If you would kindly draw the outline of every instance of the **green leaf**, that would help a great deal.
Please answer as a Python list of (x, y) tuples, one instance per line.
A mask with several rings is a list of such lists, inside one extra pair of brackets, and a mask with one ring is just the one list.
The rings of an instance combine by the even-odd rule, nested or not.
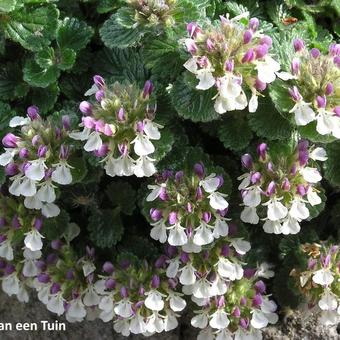
[(9, 122), (12, 117), (16, 115), (15, 111), (11, 109), (11, 108), (7, 103), (1, 102), (0, 103), (0, 137), (1, 137), (5, 134), (6, 130), (9, 126)]
[(76, 58), (76, 53), (73, 49), (67, 48), (63, 49), (62, 48), (60, 55), (60, 60), (58, 64), (58, 68), (62, 70), (67, 70), (72, 68), (75, 62)]
[(308, 219), (308, 221), (309, 221), (316, 217), (325, 209), (326, 203), (327, 198), (323, 189), (321, 188), (320, 187), (320, 191), (318, 194), (320, 197), (322, 201), (321, 203), (315, 206), (311, 206), (310, 204), (307, 204), (308, 210), (309, 208), (310, 215)]
[(44, 222), (42, 232), (43, 236), (47, 238), (46, 239), (50, 241), (52, 240), (61, 238), (67, 227), (69, 222), (70, 218), (67, 212), (63, 210), (62, 209), (60, 213), (57, 217), (45, 219)]
[(269, 93), (273, 103), (276, 108), (283, 117), (291, 121), (293, 117), (294, 116), (288, 112), (293, 108), (294, 104), (293, 100), (290, 98), (287, 84), (281, 80), (277, 80), (270, 85), (269, 89)]
[(3, 27), (6, 37), (22, 45), (26, 49), (33, 51), (37, 51), (50, 44), (50, 40), (55, 37), (58, 21), (59, 12), (55, 5), (49, 4), (40, 7), (24, 6), (14, 11), (9, 13), (5, 20), (1, 23)]
[(340, 142), (338, 141), (327, 145), (326, 148), (328, 158), (324, 164), (324, 174), (326, 179), (334, 186), (340, 186), (340, 159), (339, 154), (340, 156)]
[(302, 138), (308, 139), (313, 142), (316, 143), (330, 143), (338, 139), (336, 139), (336, 138), (331, 135), (322, 135), (317, 132), (316, 127), (317, 123), (314, 121), (304, 126), (300, 126), (299, 125), (298, 130)]
[(91, 241), (97, 246), (101, 248), (109, 248), (117, 244), (121, 240), (123, 233), (124, 229), (122, 223), (120, 215), (120, 208), (118, 207), (114, 209), (95, 210), (90, 217), (87, 227)]
[(71, 49), (76, 52), (84, 48), (89, 42), (94, 32), (93, 29), (84, 22), (74, 18), (65, 17), (63, 20), (57, 31), (57, 40), (58, 46), (62, 49)]
[(69, 243), (74, 239), (80, 234), (80, 230), (79, 226), (75, 223), (69, 223), (63, 234), (63, 236), (65, 239), (67, 243)]
[(103, 76), (108, 78), (112, 78), (112, 81), (117, 81), (122, 82), (126, 81), (133, 82), (138, 82), (142, 84), (149, 78), (149, 73), (144, 67), (142, 58), (140, 54), (137, 50), (132, 48), (123, 50), (116, 48), (111, 49), (105, 48), (96, 55), (94, 67), (96, 71)]
[(164, 127), (161, 131), (161, 136), (160, 140), (157, 140), (153, 141), (153, 143), (155, 147), (155, 151), (152, 155), (152, 158), (154, 158), (158, 161), (159, 161), (165, 157), (171, 150), (175, 141), (175, 137), (171, 130)]
[(223, 122), (219, 123), (218, 133), (218, 137), (223, 144), (225, 148), (229, 148), (235, 151), (239, 151), (247, 147), (249, 143), (252, 138), (252, 132), (245, 118), (236, 114), (236, 117), (230, 116), (223, 119)]
[(31, 105), (33, 103), (39, 107), (39, 109), (42, 113), (46, 113), (51, 110), (54, 106), (58, 98), (59, 92), (59, 88), (57, 84), (58, 83), (54, 83), (45, 88), (32, 88), (28, 97), (28, 100), (27, 105)]
[(23, 69), (24, 77), (25, 81), (32, 86), (35, 86), (45, 88), (56, 81), (59, 75), (59, 71), (56, 66), (52, 66), (48, 68), (42, 68), (32, 59), (28, 59), (25, 64)]
[(16, 5), (17, 0), (2, 0), (0, 3), (0, 12), (10, 12), (14, 10)]
[(41, 68), (46, 69), (54, 65), (55, 61), (55, 56), (54, 49), (50, 47), (48, 47), (40, 51), (36, 54), (35, 59), (36, 62)]
[(139, 42), (144, 33), (140, 27), (136, 28), (129, 28), (121, 26), (117, 21), (117, 14), (113, 14), (107, 21), (105, 21), (102, 27), (99, 32), (102, 40), (105, 45), (110, 48), (116, 47), (120, 48), (124, 48), (134, 46)]
[(72, 179), (72, 184), (79, 183), (84, 179), (87, 173), (87, 170), (86, 163), (83, 157), (72, 157), (68, 160), (68, 164), (73, 167), (71, 170), (73, 181)]
[(177, 112), (180, 116), (184, 118), (189, 119), (195, 122), (206, 122), (214, 120), (220, 118), (220, 115), (216, 112), (214, 108), (212, 99), (216, 93), (216, 89), (210, 89), (206, 91), (198, 90), (190, 87), (190, 85), (185, 82), (183, 78), (181, 78), (175, 82), (171, 91), (171, 99), (174, 106)]
[(119, 181), (113, 182), (108, 185), (105, 191), (109, 199), (114, 207), (119, 207), (122, 212), (127, 215), (132, 215), (135, 209), (136, 205), (136, 192), (128, 182)]
[(116, 14), (116, 21), (118, 25), (131, 29), (132, 29), (135, 23), (136, 23), (134, 19), (135, 13), (134, 9), (127, 7), (123, 7), (119, 9)]
[(262, 137), (271, 140), (284, 139), (288, 139), (293, 131), (293, 127), (288, 120), (284, 119), (279, 113), (274, 106), (272, 101), (267, 98), (264, 100), (259, 99), (259, 106), (256, 112), (248, 114), (249, 124), (252, 130), (256, 133), (258, 137)]
[(0, 99), (5, 100), (13, 100), (16, 98), (21, 98), (27, 94), (29, 88), (27, 84), (23, 81), (22, 77), (22, 73), (21, 69), (20, 64), (9, 62), (0, 66)]

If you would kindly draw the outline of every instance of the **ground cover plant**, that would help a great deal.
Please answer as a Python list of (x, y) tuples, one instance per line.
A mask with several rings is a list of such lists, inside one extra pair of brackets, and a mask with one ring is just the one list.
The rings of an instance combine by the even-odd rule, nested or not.
[(332, 326), (340, 321), (340, 248), (339, 218), (340, 196), (340, 78), (339, 5), (337, 1), (312, 1), (132, 0), (120, 1), (106, 0), (60, 1), (38, 0), (2, 0), (0, 4), (0, 119), (2, 147), (0, 158), (0, 280), (3, 291), (27, 303), (30, 291), (34, 291), (49, 311), (66, 317), (68, 322), (84, 322), (96, 318), (112, 323), (115, 331), (124, 335), (160, 333), (176, 329), (184, 313), (190, 316), (192, 326), (201, 329), (197, 339), (262, 339), (261, 329), (278, 322), (287, 307), (317, 315), (321, 323)]

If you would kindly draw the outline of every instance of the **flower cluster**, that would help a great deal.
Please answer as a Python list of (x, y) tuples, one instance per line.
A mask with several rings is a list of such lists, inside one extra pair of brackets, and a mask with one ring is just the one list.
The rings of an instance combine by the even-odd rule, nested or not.
[(146, 264), (136, 267), (125, 261), (116, 267), (108, 261), (103, 264), (102, 274), (97, 274), (94, 262), (94, 249), (86, 247), (86, 256), (78, 260), (71, 248), (60, 240), (53, 240), (50, 245), (51, 252), (43, 259), (38, 260), (37, 254), (32, 252), (27, 255), (23, 268), (18, 259), (13, 263), (0, 260), (0, 275), (3, 290), (9, 295), (17, 295), (19, 300), (27, 302), (29, 297), (26, 287), (31, 287), (37, 290), (39, 300), (46, 305), (48, 310), (59, 315), (65, 314), (66, 318), (69, 322), (81, 322), (86, 317), (91, 320), (99, 318), (106, 322), (113, 320), (115, 331), (127, 336), (131, 333), (149, 335), (171, 330), (177, 327), (177, 313), (185, 308), (186, 303), (181, 294), (175, 291), (176, 283), (166, 279), (162, 273), (153, 275), (153, 269)]
[(87, 92), (88, 96), (95, 93), (96, 103), (92, 103), (85, 101), (81, 102), (79, 107), (84, 116), (80, 125), (85, 128), (80, 132), (73, 131), (69, 136), (77, 140), (85, 141), (84, 150), (88, 152), (93, 152), (95, 156), (102, 158), (102, 162), (105, 162), (105, 169), (108, 176), (130, 176), (134, 174), (138, 177), (149, 176), (153, 175), (156, 171), (154, 164), (155, 160), (149, 156), (154, 153), (155, 147), (150, 140), (159, 140), (161, 137), (159, 130), (162, 126), (153, 122), (156, 109), (156, 105), (150, 97), (154, 87), (150, 81), (146, 81), (143, 91), (134, 85), (122, 85), (116, 82), (112, 85), (107, 85), (102, 77), (98, 75), (94, 77), (94, 86)]
[(309, 51), (305, 48), (304, 43), (300, 38), (293, 41), (295, 51), (295, 55), (291, 62), (291, 72), (294, 78), (289, 89), (290, 96), (294, 102), (294, 105), (290, 111), (294, 116), (296, 124), (300, 126), (304, 126), (316, 120), (316, 131), (322, 135), (332, 135), (337, 138), (340, 138), (340, 116), (339, 93), (337, 89), (339, 85), (340, 77), (340, 44), (330, 44), (328, 55), (323, 55), (318, 49), (313, 48)]
[(307, 311), (310, 313), (317, 313), (320, 317), (320, 322), (327, 325), (337, 324), (340, 320), (340, 245), (314, 244), (304, 244), (302, 249), (308, 259), (307, 261), (308, 267), (306, 268), (293, 269), (291, 275), (296, 279), (299, 289), (305, 297), (307, 304)]
[(2, 143), (6, 151), (0, 155), (0, 165), (5, 167), (5, 174), (9, 177), (11, 184), (9, 187), (9, 191), (12, 195), (25, 197), (24, 203), (27, 208), (40, 210), (45, 217), (53, 217), (58, 215), (60, 211), (59, 207), (54, 203), (56, 199), (56, 185), (66, 185), (72, 182), (71, 166), (68, 162), (70, 155), (71, 148), (69, 144), (68, 131), (70, 127), (70, 121), (68, 116), (62, 116), (62, 125), (58, 128), (52, 120), (45, 120), (40, 117), (39, 110), (36, 106), (32, 106), (27, 109), (27, 117), (23, 117), (17, 116), (11, 119), (9, 124), (11, 128), (21, 127), (19, 134), (8, 133), (3, 137)]
[(141, 26), (147, 28), (155, 29), (160, 32), (166, 27), (172, 26), (175, 22), (173, 15), (176, 11), (176, 7), (178, 6), (180, 2), (176, 0), (161, 0), (163, 1), (155, 0), (128, 0), (127, 2), (128, 6), (134, 10), (134, 21), (136, 22), (136, 26)]
[[(277, 76), (286, 79), (288, 75), (286, 72), (279, 72), (281, 66), (268, 54), (272, 44), (272, 40), (269, 36), (263, 35), (259, 29), (259, 21), (256, 17), (249, 20), (248, 27), (243, 24), (244, 15), (231, 19), (221, 16), (219, 26), (210, 25), (203, 28), (194, 22), (187, 24), (187, 30), (190, 37), (185, 40), (186, 49), (191, 54), (191, 58), (184, 64), (185, 68), (196, 76), (199, 82), (195, 89), (207, 90), (215, 86), (217, 90), (214, 107), (216, 112), (221, 114), (229, 111), (245, 109), (248, 105), (249, 112), (256, 112), (258, 104), (258, 97), (266, 88), (268, 84), (273, 82)], [(248, 102), (245, 90), (250, 90), (252, 98)]]
[(283, 234), (297, 234), (300, 230), (300, 222), (309, 218), (310, 216), (309, 206), (318, 206), (322, 201), (318, 193), (317, 184), (322, 178), (316, 167), (311, 167), (311, 160), (317, 160), (324, 161), (327, 159), (325, 150), (319, 147), (315, 148), (310, 148), (307, 141), (301, 140), (293, 151), (288, 154), (277, 152), (270, 153), (265, 143), (259, 144), (257, 150), (259, 157), (258, 161), (254, 163), (250, 154), (246, 154), (242, 156), (242, 165), (249, 171), (238, 178), (241, 182), (239, 186), (243, 198), (244, 208), (241, 214), (242, 221), (253, 224), (258, 224), (261, 216), (265, 222), (263, 226), (264, 231), (268, 233)]
[[(191, 324), (195, 327), (202, 329), (198, 339), (224, 339), (230, 337), (234, 334), (237, 340), (242, 336), (251, 335), (256, 339), (260, 333), (259, 329), (267, 326), (268, 323), (276, 323), (278, 318), (275, 312), (276, 304), (268, 299), (265, 283), (257, 278), (262, 277), (269, 278), (274, 275), (269, 266), (264, 263), (257, 269), (243, 268), (242, 256), (250, 250), (250, 244), (242, 239), (230, 236), (219, 240), (211, 247), (200, 254), (190, 254), (169, 245), (165, 254), (157, 262), (166, 268), (166, 275), (172, 280), (179, 281), (182, 286), (183, 293), (191, 296), (192, 301), (202, 309), (195, 312), (196, 316), (192, 317)], [(231, 235), (235, 235), (237, 227), (231, 224)]]
[(171, 246), (183, 246), (183, 250), (187, 252), (197, 252), (201, 251), (201, 246), (209, 244), (219, 237), (228, 235), (228, 225), (225, 217), (228, 207), (228, 203), (225, 199), (226, 194), (221, 193), (217, 191), (223, 184), (223, 177), (213, 173), (208, 176), (205, 175), (205, 169), (201, 163), (196, 163), (192, 172), (179, 171), (175, 173), (171, 171), (165, 171), (156, 177), (155, 184), (147, 186), (151, 190), (146, 199), (147, 202), (152, 202), (152, 207), (150, 210), (150, 216), (152, 223), (151, 237), (163, 243), (167, 241)]

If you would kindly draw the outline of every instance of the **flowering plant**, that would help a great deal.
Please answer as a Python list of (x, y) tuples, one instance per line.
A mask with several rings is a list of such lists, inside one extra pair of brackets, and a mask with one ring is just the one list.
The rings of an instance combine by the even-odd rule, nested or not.
[(277, 2), (204, 0), (139, 0), (117, 1), (96, 0), (68, 3), (64, 1), (8, 1), (0, 1), (0, 139), (4, 148), (0, 155), (0, 283), (4, 292), (26, 303), (32, 290), (50, 312), (67, 317), (67, 322), (84, 322), (98, 318), (113, 325), (114, 330), (124, 336), (135, 334), (151, 335), (175, 329), (181, 323), (180, 314), (188, 315), (192, 326), (200, 329), (198, 339), (261, 339), (267, 325), (283, 321), (287, 307), (298, 308), (303, 298), (309, 310), (319, 315), (320, 322), (330, 325), (339, 321), (339, 189), (340, 184), (339, 65), (339, 45), (335, 42), (338, 32), (335, 1), (308, 6), (301, 1)]

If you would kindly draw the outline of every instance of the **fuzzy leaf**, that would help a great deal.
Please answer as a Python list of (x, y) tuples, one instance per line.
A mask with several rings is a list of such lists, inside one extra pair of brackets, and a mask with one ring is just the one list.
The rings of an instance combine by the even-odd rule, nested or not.
[(62, 210), (61, 211), (60, 213), (57, 217), (45, 219), (44, 222), (43, 226), (43, 230), (42, 232), (46, 239), (50, 241), (52, 240), (61, 238), (67, 227), (70, 219), (70, 217), (66, 211)]
[(109, 248), (117, 244), (121, 240), (124, 228), (123, 227), (120, 215), (120, 208), (118, 207), (112, 210), (112, 209), (95, 210), (90, 217), (87, 227), (91, 241), (97, 246), (101, 248)]
[(14, 11), (9, 13), (7, 18), (2, 24), (6, 37), (19, 43), (26, 49), (33, 51), (37, 51), (50, 44), (50, 40), (54, 38), (56, 32), (58, 21), (59, 12), (55, 5), (48, 4), (40, 7), (24, 6)]
[(119, 181), (117, 182), (113, 182), (108, 185), (105, 192), (110, 200), (114, 207), (119, 207), (122, 212), (127, 215), (131, 215), (135, 209), (136, 203), (136, 192), (128, 182)]
[(332, 185), (336, 186), (340, 186), (340, 156), (339, 158), (340, 152), (340, 142), (338, 141), (327, 145), (326, 149), (328, 158), (324, 163), (325, 177)]
[(68, 70), (72, 68), (75, 62), (76, 58), (76, 53), (73, 49), (67, 48), (61, 50), (60, 61), (58, 65), (58, 68), (62, 70)]
[(219, 125), (218, 133), (218, 137), (223, 144), (225, 148), (229, 148), (235, 151), (243, 150), (249, 143), (252, 138), (252, 132), (248, 125), (247, 121), (243, 117), (238, 117), (229, 116), (224, 119)]
[(42, 113), (46, 113), (51, 110), (54, 106), (58, 98), (59, 93), (59, 89), (57, 83), (54, 83), (45, 88), (32, 88), (32, 89), (28, 98), (27, 106), (32, 104), (33, 103), (38, 106), (40, 110)]
[(24, 75), (24, 80), (32, 86), (35, 86), (45, 88), (56, 81), (59, 75), (59, 71), (56, 66), (52, 66), (48, 68), (41, 68), (33, 59), (28, 59), (25, 64), (23, 71)]
[(191, 87), (185, 82), (183, 78), (181, 78), (175, 82), (171, 91), (171, 99), (174, 106), (178, 114), (185, 119), (189, 119), (195, 122), (206, 122), (214, 120), (219, 118), (221, 116), (214, 110), (212, 98), (216, 93), (216, 89), (210, 89), (206, 91), (198, 90)]
[(103, 42), (107, 47), (112, 48), (114, 47), (123, 48), (134, 46), (139, 42), (144, 33), (140, 28), (129, 28), (121, 26), (117, 21), (117, 16), (118, 15), (114, 14), (105, 22), (100, 30), (100, 36)]
[(17, 0), (2, 0), (0, 3), (0, 12), (10, 12), (14, 10), (16, 5)]
[(174, 135), (171, 130), (167, 128), (163, 128), (162, 130), (161, 128), (161, 138), (162, 139), (153, 141), (156, 151), (152, 155), (152, 157), (159, 161), (162, 159), (170, 152), (175, 141), (175, 139)]
[(85, 161), (83, 157), (73, 157), (68, 160), (68, 164), (72, 166), (73, 168), (72, 170), (71, 168), (72, 178), (73, 178), (72, 183), (73, 184), (81, 182), (83, 180), (87, 173), (87, 169)]
[(55, 56), (54, 49), (50, 47), (48, 47), (40, 51), (36, 54), (35, 59), (36, 62), (41, 68), (46, 69), (54, 65), (55, 61)]
[(66, 17), (63, 21), (58, 29), (57, 34), (57, 42), (59, 46), (62, 50), (65, 49), (71, 49), (76, 52), (84, 48), (89, 42), (94, 32), (92, 28), (82, 21), (80, 21), (76, 18), (72, 18)]

